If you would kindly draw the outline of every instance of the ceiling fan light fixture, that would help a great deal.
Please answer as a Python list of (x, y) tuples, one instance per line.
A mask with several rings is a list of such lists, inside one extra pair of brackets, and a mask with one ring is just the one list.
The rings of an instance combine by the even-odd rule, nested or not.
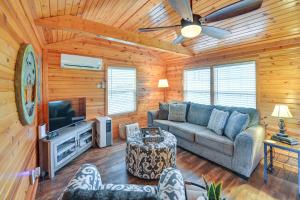
[(203, 28), (199, 25), (195, 24), (189, 24), (191, 25), (187, 25), (183, 27), (182, 26), (181, 32), (182, 36), (184, 36), (186, 38), (193, 38), (197, 36), (201, 33), (202, 29)]

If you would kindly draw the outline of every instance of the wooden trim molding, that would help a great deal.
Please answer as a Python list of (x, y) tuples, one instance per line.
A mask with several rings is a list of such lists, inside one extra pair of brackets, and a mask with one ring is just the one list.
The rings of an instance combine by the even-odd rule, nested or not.
[(79, 33), (90, 34), (106, 40), (115, 41), (126, 44), (130, 45), (141, 46), (161, 51), (193, 56), (193, 54), (186, 48), (180, 45), (174, 45), (170, 43), (153, 38), (151, 38), (141, 34), (123, 30), (104, 24), (96, 22), (89, 20), (83, 19), (80, 17), (68, 15), (60, 16), (39, 19), (35, 20), (35, 24), (39, 26), (58, 29), (62, 29)]

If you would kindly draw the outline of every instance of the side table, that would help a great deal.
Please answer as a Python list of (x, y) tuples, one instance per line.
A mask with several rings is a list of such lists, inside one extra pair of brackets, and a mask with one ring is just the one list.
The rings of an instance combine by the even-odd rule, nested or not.
[[(296, 153), (297, 154), (298, 166), (297, 165), (298, 171), (298, 195), (300, 195), (300, 145), (297, 145), (293, 146), (279, 142), (278, 142), (271, 140), (264, 140), (264, 182), (267, 183), (268, 179), (268, 171), (272, 172), (273, 170), (273, 148), (276, 148), (290, 152)], [(268, 163), (268, 146), (270, 150), (269, 157), (270, 163)]]

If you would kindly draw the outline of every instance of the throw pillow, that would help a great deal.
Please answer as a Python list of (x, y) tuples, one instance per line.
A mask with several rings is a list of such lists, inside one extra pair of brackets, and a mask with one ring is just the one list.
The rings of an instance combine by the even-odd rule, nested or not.
[(132, 137), (139, 134), (140, 132), (139, 125), (138, 123), (135, 123), (131, 124), (125, 125), (126, 129), (126, 136), (128, 137)]
[(169, 113), (168, 120), (172, 121), (185, 122), (186, 120), (186, 114), (187, 104), (170, 104), (169, 107)]
[(217, 109), (213, 109), (213, 110), (210, 117), (207, 128), (212, 130), (219, 135), (223, 135), (223, 133), (227, 120), (229, 116), (229, 112), (222, 111)]
[(169, 110), (169, 104), (167, 103), (159, 103), (158, 119), (163, 120), (168, 120)]
[(225, 132), (224, 132), (227, 137), (233, 141), (234, 141), (237, 135), (244, 130), (245, 130), (249, 123), (250, 119), (249, 114), (245, 114), (235, 111), (230, 115), (230, 116), (227, 123), (225, 130)]

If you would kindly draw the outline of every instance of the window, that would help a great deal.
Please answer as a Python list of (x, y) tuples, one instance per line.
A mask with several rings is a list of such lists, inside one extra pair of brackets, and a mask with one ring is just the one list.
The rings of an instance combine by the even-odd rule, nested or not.
[(229, 106), (247, 107), (256, 108), (256, 67), (255, 62), (246, 62), (244, 63), (240, 63), (224, 65), (217, 66), (213, 69), (214, 71), (214, 104), (218, 105)]
[(108, 86), (107, 90), (108, 96), (108, 115), (119, 114), (133, 112), (136, 110), (136, 69), (134, 68), (116, 67), (109, 67), (108, 69), (107, 76)]
[(204, 68), (202, 69), (197, 69), (185, 70), (184, 73), (184, 100), (187, 101), (196, 102), (194, 103), (208, 104), (208, 106), (211, 102), (210, 97), (210, 68)]

